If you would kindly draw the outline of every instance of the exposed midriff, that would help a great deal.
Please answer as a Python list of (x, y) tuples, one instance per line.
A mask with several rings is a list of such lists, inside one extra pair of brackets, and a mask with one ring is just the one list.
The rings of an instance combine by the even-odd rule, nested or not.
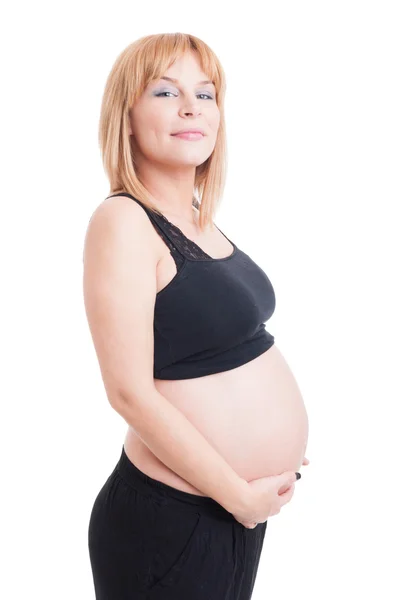
[[(157, 390), (184, 415), (236, 472), (241, 477), (247, 481), (281, 473), (287, 470), (299, 471), (306, 451), (309, 428), (308, 417), (300, 390), (288, 363), (274, 343), (268, 350), (252, 360), (234, 369), (197, 378), (177, 380), (154, 380)], [(183, 491), (200, 495), (205, 495), (166, 466), (152, 453), (133, 428), (129, 426), (124, 444), (127, 455), (136, 466), (147, 475)]]

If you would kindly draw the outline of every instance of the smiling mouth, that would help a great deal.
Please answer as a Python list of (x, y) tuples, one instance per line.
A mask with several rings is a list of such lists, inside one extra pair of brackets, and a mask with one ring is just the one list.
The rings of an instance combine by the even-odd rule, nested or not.
[(180, 132), (182, 133), (172, 134), (173, 137), (176, 137), (187, 140), (198, 140), (204, 137), (203, 133), (197, 132)]

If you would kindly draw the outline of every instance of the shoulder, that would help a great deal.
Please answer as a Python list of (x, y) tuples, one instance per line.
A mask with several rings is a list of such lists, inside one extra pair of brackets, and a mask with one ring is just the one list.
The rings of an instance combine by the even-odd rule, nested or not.
[(153, 257), (158, 260), (159, 251), (151, 222), (145, 210), (140, 204), (125, 196), (116, 196), (103, 200), (96, 208), (89, 219), (84, 242), (84, 256), (89, 247), (98, 248), (122, 246), (129, 247), (132, 251), (152, 253)]
[(146, 224), (149, 220), (146, 210), (140, 204), (129, 197), (120, 195), (120, 196), (107, 197), (99, 204), (93, 213), (90, 222), (93, 218), (104, 219), (111, 219), (115, 221), (127, 219), (127, 220), (132, 222)]

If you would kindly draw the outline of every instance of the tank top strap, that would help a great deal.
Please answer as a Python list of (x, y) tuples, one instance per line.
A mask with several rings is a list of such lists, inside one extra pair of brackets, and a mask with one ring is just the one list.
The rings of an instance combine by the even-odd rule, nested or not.
[(194, 242), (185, 236), (181, 229), (167, 219), (164, 215), (160, 215), (149, 209), (140, 201), (127, 192), (121, 192), (117, 194), (113, 194), (114, 196), (121, 195), (127, 196), (139, 203), (147, 213), (152, 222), (165, 242), (168, 246), (174, 258), (177, 256), (177, 260), (181, 257), (193, 260), (197, 259), (204, 260), (214, 260), (203, 249)]
[(127, 192), (118, 192), (120, 193), (112, 194), (106, 198), (117, 196), (127, 196), (136, 202), (144, 209), (152, 224), (169, 249), (170, 252), (176, 264), (177, 270), (181, 268), (185, 261), (185, 256), (174, 243), (170, 235), (168, 235), (167, 228), (165, 225), (166, 220), (165, 217), (158, 214), (152, 211), (139, 200)]

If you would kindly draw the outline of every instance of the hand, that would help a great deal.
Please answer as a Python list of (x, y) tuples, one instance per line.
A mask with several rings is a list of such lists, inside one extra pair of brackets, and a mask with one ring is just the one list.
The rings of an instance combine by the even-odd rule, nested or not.
[[(293, 483), (288, 483), (279, 488), (278, 492), (278, 496), (283, 500), (280, 506), (284, 505), (290, 500), (293, 495), (294, 491), (294, 485), (297, 479), (294, 479)], [(265, 522), (260, 520), (255, 521), (254, 519), (249, 520), (244, 518), (238, 514), (233, 514), (236, 520), (242, 524), (247, 528), (252, 529), (256, 527), (259, 522)], [(308, 458), (304, 457), (303, 460), (302, 465), (307, 466), (310, 462)], [(280, 513), (280, 508), (276, 512), (270, 513), (269, 516)], [(253, 482), (249, 482), (248, 481), (249, 485)], [(259, 480), (252, 480), (255, 481), (261, 481)], [(266, 478), (260, 478), (263, 479), (268, 479)]]
[[(238, 512), (232, 513), (235, 519), (247, 528), (253, 529), (259, 523), (264, 523), (269, 517), (279, 513), (282, 506), (290, 500), (294, 492), (294, 484), (296, 480), (295, 472), (290, 471), (286, 471), (279, 475), (263, 477), (246, 482), (248, 492), (245, 497), (245, 502)], [(287, 488), (282, 492), (281, 490)]]

